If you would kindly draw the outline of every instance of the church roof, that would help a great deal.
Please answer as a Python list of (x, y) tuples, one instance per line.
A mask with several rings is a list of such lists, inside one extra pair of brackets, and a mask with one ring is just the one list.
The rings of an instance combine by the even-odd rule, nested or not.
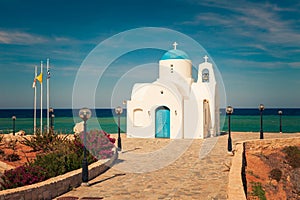
[(188, 55), (183, 51), (177, 49), (174, 49), (170, 50), (164, 54), (161, 58), (161, 60), (177, 59), (190, 59)]
[(177, 49), (177, 45), (179, 45), (175, 42), (173, 43), (174, 49), (170, 50), (164, 54), (161, 58), (161, 60), (177, 59), (188, 59), (189, 61), (189, 56), (183, 51)]

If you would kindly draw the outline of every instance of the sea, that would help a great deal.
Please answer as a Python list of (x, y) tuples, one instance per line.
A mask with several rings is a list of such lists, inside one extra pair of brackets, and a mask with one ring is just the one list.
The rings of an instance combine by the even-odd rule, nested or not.
[[(276, 109), (272, 108), (263, 110), (263, 128), (264, 132), (272, 132), (274, 133), (279, 132), (280, 121), (280, 117), (277, 111), (282, 110), (282, 131), (285, 133), (291, 133), (300, 132), (300, 108), (292, 108)], [(0, 109), (0, 133), (5, 134), (13, 132), (13, 123), (12, 116), (16, 116), (15, 127), (16, 132), (23, 130), (28, 134), (33, 134), (33, 119), (34, 113), (33, 109)], [(260, 110), (249, 108), (245, 109), (241, 108), (236, 108), (231, 116), (231, 131), (250, 132), (260, 132)], [(114, 109), (96, 109), (92, 111), (92, 117), (87, 122), (87, 126), (89, 130), (96, 129), (100, 129), (105, 131), (108, 133), (118, 133), (118, 116), (115, 114)], [(73, 128), (76, 123), (82, 121), (78, 116), (79, 110), (75, 109), (55, 109), (54, 111), (53, 126), (55, 131), (60, 134), (69, 134), (73, 133)], [(228, 118), (224, 109), (220, 109), (220, 127), (222, 132), (228, 131)], [(120, 128), (121, 132), (126, 132), (126, 110), (120, 115)], [(47, 110), (43, 110), (43, 117), (42, 119), (43, 129), (47, 128), (47, 122), (46, 118), (47, 114)], [(40, 110), (37, 108), (37, 128), (40, 128)]]

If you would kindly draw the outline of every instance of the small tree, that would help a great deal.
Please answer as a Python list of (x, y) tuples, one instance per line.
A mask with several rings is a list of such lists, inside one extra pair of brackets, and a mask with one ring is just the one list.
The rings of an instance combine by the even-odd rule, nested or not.
[(283, 148), (283, 152), (286, 154), (285, 158), (286, 158), (289, 164), (290, 165), (294, 168), (299, 168), (300, 166), (300, 151), (298, 147), (296, 146), (288, 146)]
[(269, 176), (271, 179), (275, 179), (278, 183), (281, 179), (282, 175), (282, 171), (280, 169), (276, 168), (274, 169), (272, 169), (269, 174)]

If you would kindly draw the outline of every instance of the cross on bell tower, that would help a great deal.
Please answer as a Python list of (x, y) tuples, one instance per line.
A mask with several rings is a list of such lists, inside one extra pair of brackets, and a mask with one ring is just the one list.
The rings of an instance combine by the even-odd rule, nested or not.
[(206, 63), (208, 60), (208, 56), (206, 55), (203, 57), (205, 61)]
[(174, 49), (175, 51), (176, 49), (178, 44), (175, 42), (173, 43)]

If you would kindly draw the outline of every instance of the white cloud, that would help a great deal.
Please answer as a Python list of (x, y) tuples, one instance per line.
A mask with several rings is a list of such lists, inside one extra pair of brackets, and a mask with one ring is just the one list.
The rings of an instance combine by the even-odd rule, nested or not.
[(15, 31), (0, 31), (0, 44), (22, 44), (20, 45), (29, 44), (36, 44), (43, 43), (48, 41), (48, 39), (42, 36), (31, 34), (25, 32)]
[[(299, 21), (292, 16), (298, 16), (300, 4), (296, 4), (292, 7), (284, 4), (280, 5), (275, 3), (270, 3), (254, 2), (239, 0), (225, 1), (211, 0), (195, 1), (191, 0), (190, 3), (204, 6), (204, 9), (190, 21), (185, 21), (180, 24), (191, 26), (202, 26), (214, 32), (215, 37), (219, 37), (219, 45), (229, 45), (238, 49), (241, 48), (250, 47), (250, 54), (254, 53), (252, 48), (256, 45), (258, 53), (262, 51), (275, 58), (283, 58), (289, 55), (292, 52), (283, 49), (289, 48), (289, 49), (297, 47), (300, 45)], [(219, 12), (211, 12), (210, 9), (205, 9), (205, 7), (209, 8), (212, 7)], [(198, 30), (203, 30), (202, 27)]]
[[(224, 27), (228, 27), (233, 28), (232, 34), (236, 35), (240, 35), (257, 37), (257, 35), (252, 32), (257, 33), (261, 36), (264, 35), (268, 35), (265, 39), (269, 39), (273, 42), (289, 41), (293, 39), (299, 40), (300, 36), (299, 31), (294, 29), (294, 25), (299, 22), (292, 19), (287, 20), (282, 18), (280, 14), (289, 10), (296, 10), (291, 8), (282, 8), (275, 4), (263, 3), (257, 3), (246, 1), (226, 1), (226, 3), (223, 1), (209, 0), (205, 0), (198, 3), (203, 6), (218, 8), (224, 10), (221, 12), (216, 12), (212, 13), (208, 11), (202, 12), (189, 21), (182, 22), (182, 24), (195, 25), (199, 25), (203, 24), (209, 26), (217, 26), (221, 25)], [(284, 39), (286, 40), (276, 40), (280, 38)], [(273, 41), (272, 38), (276, 38)], [(239, 6), (242, 4), (244, 6)]]
[(1, 30), (0, 28), (0, 44), (11, 44), (24, 45), (39, 44), (54, 45), (58, 44), (73, 45), (79, 45), (83, 43), (82, 41), (67, 37), (61, 36), (52, 36), (48, 35), (46, 36), (38, 34), (25, 32), (26, 31), (14, 30)]
[(54, 37), (54, 40), (57, 42), (61, 42), (65, 43), (70, 41), (70, 38), (64, 37)]
[(300, 62), (293, 62), (288, 64), (290, 65), (288, 66), (292, 66), (291, 67), (296, 69), (300, 69)]

